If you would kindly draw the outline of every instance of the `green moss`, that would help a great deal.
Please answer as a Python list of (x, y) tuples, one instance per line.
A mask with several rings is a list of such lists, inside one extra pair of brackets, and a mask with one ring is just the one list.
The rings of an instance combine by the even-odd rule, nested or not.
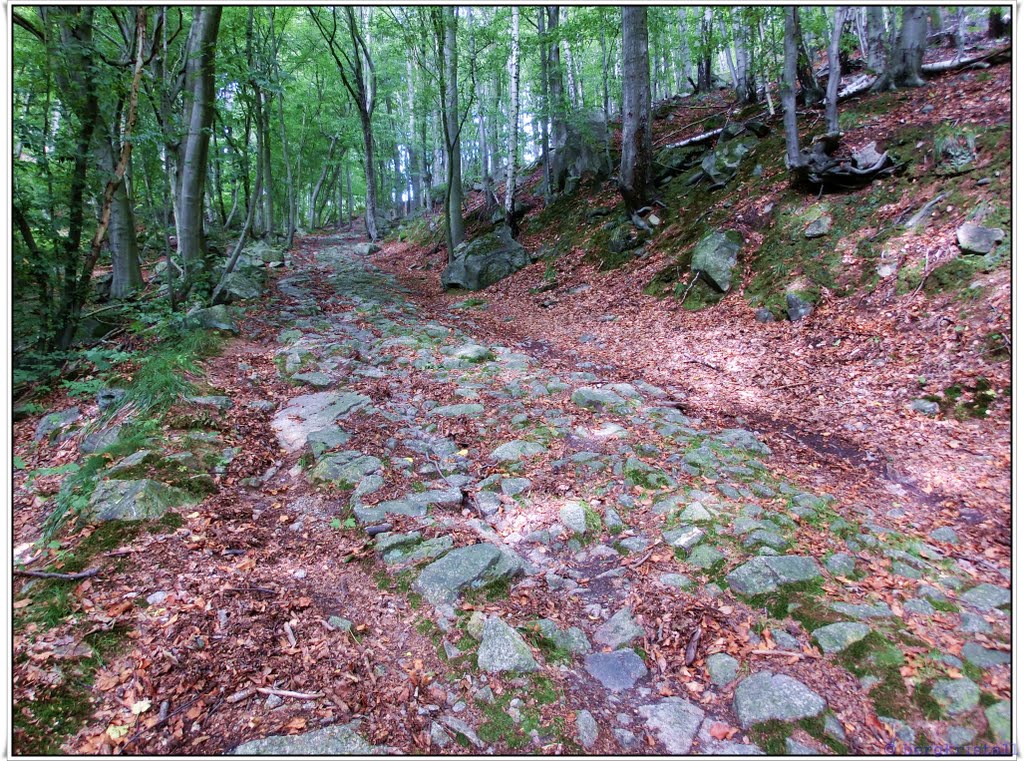
[(850, 751), (845, 744), (826, 733), (824, 716), (802, 718), (796, 722), (799, 726), (810, 735), (826, 745), (835, 753), (839, 755), (847, 755)]
[(536, 700), (538, 704), (543, 705), (554, 703), (558, 701), (560, 693), (556, 683), (551, 678), (544, 676), (535, 674), (530, 677), (530, 681), (532, 686), (531, 697)]
[(786, 755), (786, 740), (793, 731), (792, 725), (786, 722), (775, 720), (755, 724), (748, 733), (749, 737), (767, 754), (777, 756)]
[(954, 603), (947, 600), (942, 600), (930, 599), (929, 601), (931, 604), (937, 611), (949, 613), (956, 613), (960, 612), (960, 607)]
[(869, 696), (874, 704), (877, 714), (900, 719), (907, 719), (910, 713), (907, 691), (901, 676), (898, 670), (885, 670), (881, 675), (881, 681), (870, 690)]
[(943, 711), (941, 705), (931, 696), (931, 685), (924, 683), (920, 683), (914, 686), (912, 697), (913, 703), (918, 707), (926, 718), (932, 720), (939, 720), (943, 718)]
[(755, 609), (764, 609), (771, 618), (782, 620), (791, 617), (800, 622), (809, 632), (821, 626), (841, 620), (841, 616), (827, 607), (822, 598), (822, 582), (818, 580), (810, 580), (787, 585), (776, 591), (754, 596), (749, 599), (750, 606)]

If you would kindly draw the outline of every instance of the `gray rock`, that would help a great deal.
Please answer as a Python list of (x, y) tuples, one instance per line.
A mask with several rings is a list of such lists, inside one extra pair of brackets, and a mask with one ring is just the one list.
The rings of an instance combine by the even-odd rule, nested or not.
[(683, 526), (663, 532), (662, 536), (665, 543), (672, 547), (689, 550), (698, 544), (705, 537), (705, 531), (695, 526)]
[(588, 528), (587, 523), (587, 512), (583, 504), (577, 501), (568, 501), (560, 510), (559, 517), (560, 522), (573, 533), (581, 535), (587, 533)]
[(125, 396), (127, 392), (123, 389), (115, 388), (104, 388), (96, 393), (96, 401), (100, 411), (105, 411), (118, 405)]
[(735, 658), (724, 653), (717, 653), (707, 657), (706, 662), (706, 667), (712, 683), (717, 686), (723, 686), (729, 683), (735, 679), (738, 673), (739, 663)]
[(938, 414), (940, 410), (939, 404), (936, 402), (923, 399), (914, 399), (910, 406), (913, 411), (922, 414), (930, 416), (934, 416)]
[(799, 321), (810, 315), (813, 311), (813, 304), (806, 301), (796, 294), (792, 293), (786, 295), (787, 313), (790, 320), (794, 322)]
[(929, 537), (935, 541), (953, 544), (959, 544), (959, 539), (955, 530), (949, 527), (940, 527), (930, 532)]
[(897, 719), (879, 715), (878, 717), (880, 722), (890, 727), (893, 731), (893, 733), (897, 739), (906, 744), (913, 744), (915, 741), (915, 732), (909, 725)]
[(706, 154), (701, 164), (701, 168), (704, 174), (713, 185), (723, 185), (734, 177), (743, 158), (755, 148), (757, 140), (751, 136), (718, 143), (714, 150)]
[(884, 603), (865, 604), (843, 603), (835, 603), (830, 606), (832, 610), (857, 619), (862, 620), (877, 618), (885, 618), (893, 616), (892, 610)]
[(742, 236), (737, 230), (728, 230), (723, 232), (715, 231), (704, 236), (694, 248), (690, 267), (692, 272), (701, 276), (707, 284), (720, 293), (728, 292), (731, 287), (732, 272), (736, 264), (737, 256), (743, 242)]
[(580, 710), (576, 716), (576, 728), (578, 737), (582, 747), (589, 750), (595, 745), (599, 736), (599, 729), (596, 721), (591, 713), (587, 710)]
[(352, 456), (348, 451), (324, 455), (311, 470), (309, 474), (310, 480), (314, 483), (323, 483), (335, 485), (344, 489), (354, 488), (364, 476), (379, 472), (383, 466), (382, 461), (375, 457), (367, 455)]
[(639, 741), (635, 734), (621, 727), (615, 727), (613, 730), (613, 734), (620, 746), (625, 750), (630, 750), (638, 746)]
[(477, 417), (483, 414), (485, 411), (484, 405), (468, 403), (470, 404), (459, 404), (436, 407), (427, 412), (428, 417)]
[(949, 743), (955, 747), (960, 747), (971, 743), (977, 735), (977, 731), (974, 728), (968, 727), (950, 726), (947, 731), (947, 738)]
[(847, 740), (847, 736), (844, 728), (842, 724), (836, 717), (831, 714), (827, 714), (824, 719), (824, 731), (826, 735), (844, 744)]
[(655, 704), (640, 706), (638, 710), (639, 715), (644, 718), (647, 728), (656, 734), (669, 755), (690, 755), (693, 743), (704, 720), (705, 712), (692, 703), (679, 697), (667, 697)]
[(530, 263), (530, 257), (527, 251), (512, 238), (511, 232), (507, 226), (503, 225), (494, 231), (459, 245), (454, 250), (452, 260), (444, 269), (441, 276), (441, 283), (444, 288), (460, 287), (472, 291), (481, 290), (512, 274)]
[(74, 407), (61, 411), (48, 414), (41, 419), (37, 425), (33, 438), (34, 441), (40, 441), (44, 439), (53, 439), (55, 434), (59, 434), (74, 423), (82, 416), (79, 407)]
[(440, 718), (440, 722), (446, 726), (453, 732), (464, 737), (475, 747), (479, 749), (484, 747), (484, 743), (479, 737), (473, 728), (466, 722), (453, 716), (445, 715)]
[(1011, 733), (1012, 725), (1011, 705), (1010, 701), (1005, 700), (994, 704), (985, 709), (985, 715), (991, 732), (993, 737), (997, 743), (1009, 743), (1012, 739)]
[(585, 654), (591, 651), (591, 645), (585, 633), (579, 627), (570, 627), (564, 630), (559, 628), (556, 622), (550, 619), (541, 619), (532, 623), (530, 627), (535, 627), (541, 638), (554, 647), (575, 654)]
[(992, 610), (1007, 604), (1011, 601), (1010, 590), (987, 583), (983, 583), (963, 593), (960, 598), (963, 603), (979, 610)]
[(514, 497), (530, 489), (533, 483), (527, 478), (506, 478), (501, 481), (501, 490), (504, 495)]
[(292, 380), (311, 387), (321, 389), (327, 389), (332, 387), (337, 383), (337, 379), (325, 373), (318, 371), (296, 373), (291, 376)]
[(220, 298), (226, 303), (259, 298), (262, 294), (262, 289), (259, 283), (253, 278), (243, 273), (236, 271), (231, 273), (224, 278)]
[(116, 443), (120, 435), (122, 428), (121, 424), (116, 424), (85, 436), (82, 440), (79, 446), (79, 451), (84, 454), (93, 454), (108, 448)]
[(478, 668), (489, 673), (512, 672), (535, 672), (539, 667), (528, 646), (521, 636), (498, 616), (491, 616), (484, 625), (477, 660)]
[(818, 756), (822, 755), (821, 751), (799, 742), (789, 737), (787, 737), (785, 742), (787, 755), (814, 755)]
[(635, 622), (628, 607), (620, 610), (597, 629), (595, 633), (595, 640), (601, 644), (616, 649), (631, 642), (644, 634), (643, 629)]
[(755, 724), (771, 720), (790, 721), (819, 715), (826, 708), (826, 702), (822, 697), (802, 683), (789, 676), (762, 671), (744, 679), (737, 687), (734, 696), (734, 709), (742, 727), (748, 729)]
[(135, 480), (119, 480), (112, 479), (99, 482), (94, 491), (89, 504), (89, 511), (92, 518), (99, 521), (118, 520), (152, 520), (160, 517), (172, 508), (195, 501), (188, 493), (161, 483), (147, 479)]
[(491, 459), (501, 462), (516, 462), (525, 458), (535, 456), (543, 453), (547, 451), (546, 447), (538, 443), (521, 440), (514, 440), (501, 445), (494, 450), (490, 454)]
[(976, 684), (968, 679), (963, 678), (959, 679), (943, 679), (936, 682), (931, 691), (931, 695), (947, 715), (951, 716), (958, 715), (972, 709), (978, 704), (980, 697), (980, 692)]
[(989, 633), (991, 630), (991, 625), (981, 616), (977, 614), (969, 612), (962, 612), (960, 615), (960, 631), (967, 633)]
[(496, 569), (503, 556), (495, 545), (485, 542), (456, 549), (425, 567), (415, 582), (416, 589), (429, 602), (436, 606), (453, 604), (461, 591), (468, 587), (480, 586), (495, 577)]
[(716, 548), (709, 545), (701, 545), (692, 549), (687, 557), (687, 562), (696, 567), (704, 569), (709, 568), (724, 559), (725, 555)]
[(277, 436), (280, 446), (289, 452), (296, 452), (306, 445), (309, 435), (313, 432), (331, 428), (337, 420), (369, 406), (371, 398), (355, 393), (326, 391), (292, 398), (287, 406), (280, 410), (273, 419), (271, 425)]
[(833, 221), (831, 215), (827, 214), (822, 214), (808, 225), (804, 232), (804, 237), (808, 239), (812, 239), (824, 236), (831, 230)]
[(219, 304), (208, 308), (195, 308), (189, 311), (187, 316), (190, 323), (199, 327), (206, 329), (238, 334), (239, 330), (228, 309), (225, 305)]
[(625, 400), (613, 391), (589, 387), (575, 389), (571, 397), (573, 403), (591, 410), (620, 407), (626, 404)]
[(1005, 233), (1002, 229), (986, 227), (970, 223), (964, 223), (957, 231), (957, 241), (962, 252), (967, 254), (988, 255), (1005, 237)]
[(631, 688), (641, 679), (647, 675), (648, 671), (642, 659), (632, 649), (622, 649), (609, 653), (602, 652), (588, 655), (585, 660), (585, 667), (588, 673), (596, 679), (607, 689), (613, 692), (620, 692)]
[(726, 579), (733, 591), (743, 595), (755, 595), (774, 591), (786, 584), (812, 580), (820, 578), (820, 573), (812, 558), (805, 556), (777, 556), (775, 557), (758, 557), (735, 569), (727, 575)]
[(775, 317), (771, 310), (764, 307), (760, 307), (755, 312), (755, 320), (759, 323), (771, 323), (775, 322)]
[(230, 409), (233, 405), (233, 400), (227, 396), (217, 395), (208, 395), (204, 396), (194, 396), (186, 397), (185, 401), (191, 405), (215, 409), (222, 412)]
[(690, 589), (694, 583), (692, 579), (682, 574), (674, 573), (666, 573), (659, 576), (659, 581), (663, 584), (667, 586), (682, 590)]
[(818, 643), (825, 653), (836, 653), (844, 650), (853, 644), (865, 638), (870, 632), (870, 627), (866, 624), (854, 622), (840, 622), (823, 626), (813, 631), (812, 636)]
[(1000, 665), (1012, 663), (1012, 658), (1009, 652), (984, 647), (975, 642), (968, 642), (963, 645), (961, 654), (967, 661), (980, 668), (991, 668)]
[(358, 723), (354, 722), (347, 725), (335, 725), (298, 735), (276, 735), (250, 741), (237, 746), (231, 753), (235, 755), (261, 755), (284, 756), (290, 755), (327, 756), (379, 754), (387, 752), (386, 748), (370, 744), (354, 730)]
[(763, 755), (763, 751), (756, 745), (716, 739), (711, 735), (711, 728), (719, 721), (711, 717), (706, 717), (697, 735), (699, 753), (703, 755), (721, 755), (730, 756), (753, 755)]
[(850, 577), (856, 572), (855, 557), (847, 553), (837, 553), (828, 557), (824, 562), (827, 569), (831, 573), (836, 576)]

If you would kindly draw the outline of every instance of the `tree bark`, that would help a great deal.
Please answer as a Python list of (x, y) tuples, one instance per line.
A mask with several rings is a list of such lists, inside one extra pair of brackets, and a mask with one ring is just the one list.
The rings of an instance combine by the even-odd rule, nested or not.
[(510, 77), (509, 108), (509, 132), (506, 177), (506, 189), (504, 203), (506, 223), (512, 232), (514, 238), (518, 233), (518, 224), (514, 211), (516, 178), (518, 158), (518, 138), (520, 65), (519, 10), (518, 6), (512, 6), (511, 33), (511, 53), (509, 65)]
[(338, 139), (338, 136), (333, 136), (330, 143), (327, 158), (325, 162), (320, 175), (314, 187), (311, 195), (309, 217), (309, 227), (311, 231), (314, 227), (316, 205), (321, 192), (328, 175), (331, 163)]
[(786, 146), (786, 163), (791, 170), (800, 164), (800, 144), (796, 113), (797, 50), (796, 37), (798, 33), (796, 19), (797, 7), (786, 5), (783, 9), (784, 21), (784, 61), (782, 87), (780, 93), (783, 111), (783, 117)]
[(568, 174), (568, 168), (565, 161), (565, 147), (567, 139), (566, 106), (562, 75), (559, 40), (558, 36), (559, 32), (560, 10), (559, 6), (550, 6), (546, 9), (548, 14), (547, 25), (548, 33), (552, 41), (549, 47), (548, 66), (548, 88), (550, 100), (552, 168), (552, 192), (557, 195), (564, 190)]
[(465, 235), (462, 213), (463, 194), (462, 183), (461, 126), (459, 116), (458, 69), (458, 51), (456, 41), (457, 19), (455, 6), (448, 6), (444, 11), (445, 22), (444, 56), (446, 60), (447, 88), (447, 134), (450, 142), (448, 154), (449, 172), (448, 212), (451, 226), (451, 246), (457, 246), (463, 242)]
[(179, 187), (176, 219), (179, 254), (187, 277), (197, 277), (205, 268), (206, 244), (203, 223), (203, 207), (210, 128), (214, 110), (214, 69), (215, 49), (222, 12), (221, 6), (200, 6), (196, 8), (188, 41), (185, 71), (185, 108), (183, 121), (187, 125), (185, 138), (180, 148), (178, 165)]
[(838, 99), (838, 92), (841, 75), (839, 56), (841, 39), (846, 18), (846, 8), (841, 6), (834, 9), (834, 19), (832, 33), (828, 53), (829, 75), (826, 93), (826, 129), (829, 134), (839, 134)]
[(867, 47), (864, 52), (868, 69), (874, 74), (881, 74), (885, 68), (885, 28), (883, 10), (881, 6), (874, 5), (865, 7), (865, 34)]
[(623, 50), (623, 105), (622, 152), (620, 168), (619, 189), (624, 199), (627, 211), (634, 214), (649, 201), (652, 161), (651, 100), (648, 42), (647, 8), (643, 6), (627, 6), (622, 8)]
[(927, 32), (927, 17), (926, 8), (919, 6), (904, 6), (902, 10), (902, 24), (897, 42), (890, 51), (885, 71), (872, 88), (876, 91), (904, 87), (916, 87), (924, 85), (922, 74), (923, 56)]

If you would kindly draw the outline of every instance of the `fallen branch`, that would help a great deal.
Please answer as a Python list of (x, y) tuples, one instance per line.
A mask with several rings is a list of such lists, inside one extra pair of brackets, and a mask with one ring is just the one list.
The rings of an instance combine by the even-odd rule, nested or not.
[(76, 573), (64, 573), (24, 570), (14, 569), (13, 574), (17, 576), (23, 576), (41, 578), (51, 578), (65, 580), (79, 580), (96, 576), (99, 572), (99, 568), (96, 568)]
[(319, 698), (323, 696), (323, 692), (313, 693), (307, 693), (271, 688), (260, 687), (255, 690), (261, 694), (274, 695), (280, 697), (285, 697), (303, 700), (307, 700)]
[(696, 659), (697, 650), (702, 636), (702, 628), (698, 626), (690, 639), (685, 652), (685, 665), (690, 666)]
[(820, 659), (821, 656), (816, 654), (803, 652), (787, 651), (772, 649), (758, 649), (750, 651), (751, 655), (779, 656), (784, 657), (793, 657), (802, 659), (805, 658)]

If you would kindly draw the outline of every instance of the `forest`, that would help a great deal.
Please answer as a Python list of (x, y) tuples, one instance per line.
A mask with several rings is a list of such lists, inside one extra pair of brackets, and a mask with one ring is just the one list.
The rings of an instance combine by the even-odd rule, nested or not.
[(14, 753), (25, 754), (832, 754), (916, 753), (941, 746), (998, 754), (1010, 744), (1012, 7), (992, 6), (133, 6), (11, 6), (11, 284)]

